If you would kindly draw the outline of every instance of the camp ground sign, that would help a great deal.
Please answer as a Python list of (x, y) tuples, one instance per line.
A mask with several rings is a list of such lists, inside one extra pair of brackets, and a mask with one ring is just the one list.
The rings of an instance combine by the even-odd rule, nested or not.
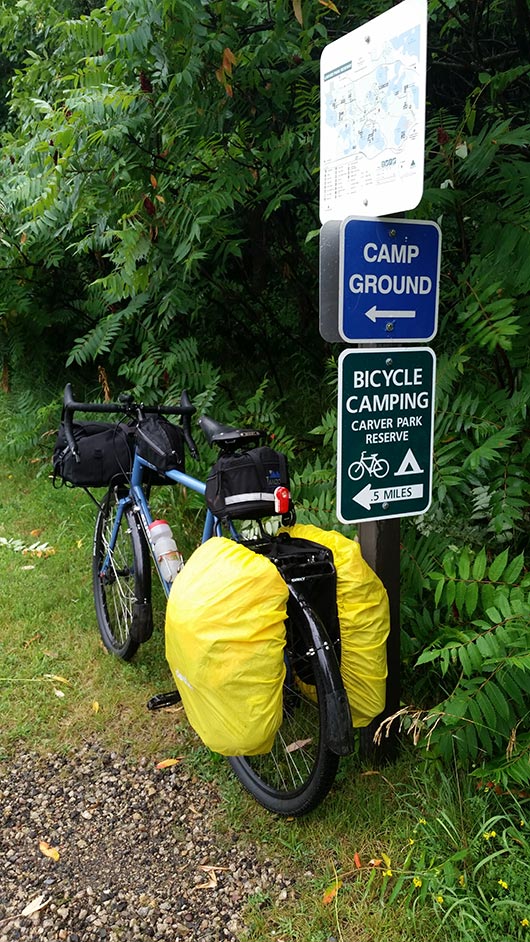
[(423, 514), (430, 506), (432, 490), (432, 470), (435, 358), (433, 351), (427, 347), (380, 348), (344, 350), (339, 359), (339, 417), (337, 516), (344, 524)]
[(339, 330), (343, 339), (352, 342), (393, 343), (430, 340), (436, 335), (441, 245), (440, 227), (433, 221), (349, 218), (342, 222), (340, 239)]

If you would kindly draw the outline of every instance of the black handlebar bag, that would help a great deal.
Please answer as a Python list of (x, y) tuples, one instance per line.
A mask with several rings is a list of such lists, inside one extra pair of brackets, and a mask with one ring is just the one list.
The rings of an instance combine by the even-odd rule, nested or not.
[(267, 446), (262, 446), (245, 451), (222, 454), (212, 468), (206, 482), (206, 503), (214, 515), (221, 519), (255, 519), (276, 514), (274, 492), (279, 486), (289, 488), (289, 479), (287, 459), (285, 455)]
[(108, 487), (111, 482), (116, 483), (125, 480), (132, 467), (134, 443), (130, 427), (121, 423), (112, 423), (89, 421), (74, 421), (71, 426), (77, 447), (79, 461), (73, 454), (67, 442), (63, 422), (59, 429), (53, 452), (53, 485), (58, 479), (64, 484), (76, 487)]
[[(105, 487), (125, 481), (132, 470), (135, 441), (140, 455), (163, 471), (173, 469), (184, 471), (185, 467), (184, 439), (182, 429), (159, 416), (148, 416), (136, 427), (123, 423), (112, 423), (93, 421), (73, 421), (72, 426), (73, 435), (76, 443), (79, 461), (73, 454), (67, 442), (62, 421), (53, 451), (53, 483), (59, 482), (76, 487)], [(147, 470), (144, 477), (145, 484), (170, 484), (169, 480), (153, 471)]]

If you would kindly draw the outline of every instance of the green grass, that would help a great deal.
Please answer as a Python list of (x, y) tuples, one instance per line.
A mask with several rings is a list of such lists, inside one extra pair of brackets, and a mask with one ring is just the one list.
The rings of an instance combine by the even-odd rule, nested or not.
[[(181, 753), (198, 777), (215, 781), (222, 795), (224, 814), (216, 819), (220, 838), (236, 831), (252, 852), (271, 860), (288, 881), (287, 889), (265, 892), (256, 887), (247, 911), (248, 942), (409, 942), (442, 940), (480, 942), (497, 939), (514, 942), (530, 938), (528, 893), (530, 860), (528, 798), (501, 794), (424, 759), (406, 743), (397, 762), (382, 769), (360, 768), (355, 756), (343, 761), (335, 787), (322, 806), (305, 819), (285, 820), (269, 815), (241, 790), (224, 760), (201, 745), (181, 712), (148, 713), (145, 705), (150, 695), (173, 687), (165, 657), (163, 634), (164, 602), (159, 592), (155, 601), (155, 633), (130, 664), (117, 661), (101, 646), (94, 613), (91, 586), (91, 540), (96, 509), (83, 491), (51, 488), (46, 462), (22, 460), (0, 466), (0, 754), (6, 761), (12, 754), (33, 750), (75, 753), (85, 741), (95, 741), (112, 751), (155, 762)], [(158, 491), (158, 511), (176, 520), (175, 492)], [(190, 547), (196, 537), (191, 516), (187, 536)]]
[[(100, 640), (94, 611), (91, 583), (91, 545), (96, 509), (83, 490), (52, 488), (45, 466), (20, 460), (15, 466), (0, 465), (0, 574), (2, 589), (0, 604), (0, 747), (3, 754), (29, 747), (62, 751), (75, 748), (77, 743), (95, 737), (112, 751), (127, 748), (134, 755), (162, 755), (173, 745), (178, 748), (178, 732), (174, 732), (178, 714), (148, 712), (145, 704), (152, 694), (174, 687), (164, 654), (163, 628), (164, 610), (160, 591), (155, 604), (157, 630), (131, 663), (121, 663), (106, 652)], [(36, 545), (34, 551), (21, 550)]]
[(361, 940), (366, 942), (444, 939), (444, 935), (452, 940), (519, 940), (529, 938), (525, 920), (530, 918), (528, 891), (530, 869), (529, 821), (524, 817), (529, 799), (500, 794), (456, 773), (450, 774), (431, 762), (425, 765), (410, 747), (405, 746), (398, 761), (384, 770), (360, 769), (353, 759), (344, 762), (337, 784), (325, 803), (313, 814), (302, 820), (274, 820), (263, 812), (256, 812), (249, 798), (231, 809), (233, 824), (241, 826), (253, 816), (253, 835), (272, 857), (280, 852), (295, 880), (285, 901), (258, 895), (252, 904), (252, 942), (267, 938), (316, 942)]

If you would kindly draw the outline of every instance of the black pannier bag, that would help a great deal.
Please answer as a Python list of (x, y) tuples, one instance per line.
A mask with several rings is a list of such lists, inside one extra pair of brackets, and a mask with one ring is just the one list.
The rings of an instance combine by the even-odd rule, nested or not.
[[(291, 537), (287, 532), (281, 532), (274, 537), (263, 539), (244, 541), (244, 545), (255, 552), (265, 556), (271, 560), (288, 583), (295, 582), (297, 591), (306, 600), (325, 625), (328, 635), (340, 664), (340, 637), (337, 604), (337, 577), (332, 550), (309, 539)], [(300, 679), (304, 682), (311, 682), (313, 675), (309, 663), (304, 671), (304, 662), (310, 662), (310, 658), (301, 658), (297, 668)], [(299, 634), (294, 641), (296, 649), (303, 642)], [(290, 610), (288, 601), (288, 616)]]
[(73, 435), (77, 445), (79, 462), (72, 453), (66, 439), (63, 421), (60, 426), (53, 452), (53, 484), (59, 479), (65, 484), (81, 487), (107, 487), (112, 483), (123, 481), (132, 468), (134, 442), (129, 427), (120, 423), (110, 423), (90, 421), (73, 421), (72, 426)]
[[(161, 471), (177, 470), (177, 471), (185, 472), (185, 450), (184, 435), (181, 427), (171, 423), (163, 417), (153, 415), (149, 415), (138, 424), (135, 432), (137, 453), (144, 459), (157, 467)], [(160, 482), (169, 483), (166, 479), (160, 478)]]
[(274, 495), (275, 489), (282, 486), (289, 489), (289, 479), (287, 459), (285, 455), (266, 446), (262, 446), (241, 452), (222, 454), (213, 466), (206, 482), (206, 502), (210, 510), (219, 518), (246, 519), (256, 519), (276, 513)]

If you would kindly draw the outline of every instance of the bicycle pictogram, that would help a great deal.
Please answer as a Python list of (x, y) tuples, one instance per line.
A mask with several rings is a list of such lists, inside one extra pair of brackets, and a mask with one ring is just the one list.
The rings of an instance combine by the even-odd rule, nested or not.
[(386, 477), (389, 471), (389, 464), (387, 460), (383, 458), (379, 459), (377, 453), (369, 455), (366, 451), (362, 451), (360, 459), (352, 463), (348, 469), (348, 475), (352, 481), (360, 480), (366, 472), (369, 476), (373, 476), (380, 479)]

